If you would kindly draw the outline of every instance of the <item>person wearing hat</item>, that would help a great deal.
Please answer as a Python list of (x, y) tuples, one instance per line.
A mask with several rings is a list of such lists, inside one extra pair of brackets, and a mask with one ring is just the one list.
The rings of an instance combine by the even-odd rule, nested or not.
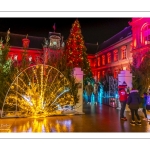
[(127, 119), (124, 115), (124, 113), (127, 101), (127, 95), (128, 97), (126, 90), (125, 91), (126, 86), (122, 85), (120, 85), (118, 86), (119, 90), (118, 95), (119, 93), (119, 100), (121, 105), (120, 118), (122, 120), (127, 121)]

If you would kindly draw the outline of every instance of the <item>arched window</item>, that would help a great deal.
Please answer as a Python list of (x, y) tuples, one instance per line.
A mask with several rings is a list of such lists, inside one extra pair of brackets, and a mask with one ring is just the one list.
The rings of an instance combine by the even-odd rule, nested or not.
[(126, 59), (126, 46), (122, 46), (121, 49), (121, 53), (122, 59)]
[(102, 58), (102, 65), (105, 65), (105, 55), (103, 55)]
[(145, 23), (141, 28), (141, 44), (144, 45), (150, 44), (150, 24)]
[(111, 53), (107, 53), (107, 62), (110, 63), (111, 63)]
[(32, 56), (28, 56), (30, 57), (28, 58), (30, 63), (32, 60)]
[(18, 55), (14, 55), (14, 61), (17, 61), (18, 59)]
[(114, 56), (114, 61), (118, 61), (118, 50), (114, 50), (113, 52)]

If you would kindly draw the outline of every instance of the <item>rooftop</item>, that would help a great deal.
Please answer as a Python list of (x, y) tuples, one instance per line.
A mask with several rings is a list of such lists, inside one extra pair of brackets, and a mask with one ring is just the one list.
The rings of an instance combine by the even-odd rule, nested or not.
[(116, 43), (121, 40), (127, 37), (132, 35), (132, 33), (131, 26), (127, 26), (129, 27), (126, 27), (121, 31), (112, 37), (105, 41), (101, 44), (100, 44), (97, 52), (106, 48), (110, 46), (115, 43)]
[[(30, 41), (29, 47), (32, 48), (42, 49), (42, 44), (44, 44), (44, 37), (38, 37), (32, 36), (28, 36), (28, 38)], [(25, 36), (27, 35), (16, 34), (10, 33), (10, 44), (11, 46), (22, 47), (22, 39), (27, 37)], [(0, 33), (0, 38), (1, 36), (3, 40), (5, 40), (6, 34), (7, 33), (1, 32)]]
[[(105, 41), (101, 44), (100, 45), (91, 43), (85, 43), (85, 45), (87, 49), (87, 54), (95, 54), (100, 51), (123, 39), (127, 37), (132, 35), (132, 33), (131, 26), (129, 26), (125, 28), (121, 31), (112, 37)], [(30, 41), (29, 47), (34, 49), (42, 49), (42, 44), (44, 44), (44, 41), (45, 37), (28, 36), (28, 38)], [(22, 39), (27, 37), (25, 36), (27, 35), (25, 35), (10, 33), (10, 44), (11, 46), (22, 47)], [(6, 36), (6, 33), (4, 32), (0, 32), (0, 37), (4, 38), (2, 39), (4, 40)], [(55, 33), (55, 34), (60, 36), (62, 34), (58, 33)], [(53, 34), (51, 33), (53, 32), (49, 32), (49, 35)]]

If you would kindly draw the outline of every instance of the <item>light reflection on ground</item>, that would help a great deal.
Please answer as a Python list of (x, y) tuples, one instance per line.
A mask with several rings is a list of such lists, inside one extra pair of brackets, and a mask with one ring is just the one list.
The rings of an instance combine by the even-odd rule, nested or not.
[(62, 120), (56, 120), (48, 118), (38, 118), (34, 119), (30, 118), (17, 118), (19, 119), (13, 118), (15, 119), (1, 119), (0, 122), (0, 132), (73, 132), (73, 128), (72, 121), (70, 119)]
[[(31, 133), (42, 133), (63, 132), (116, 132), (150, 132), (150, 123), (143, 120), (143, 116), (142, 118), (141, 116), (142, 124), (141, 126), (135, 125), (137, 126), (130, 126), (131, 116), (127, 110), (124, 115), (127, 117), (127, 121), (124, 121), (120, 120), (120, 110), (106, 105), (101, 104), (95, 105), (94, 103), (90, 105), (85, 103), (84, 107), (84, 110), (85, 114), (81, 115), (76, 115), (72, 116), (68, 115), (62, 116), (54, 116), (43, 118), (0, 118), (0, 133), (4, 132), (5, 133), (16, 133), (20, 132)], [(150, 118), (150, 112), (148, 111), (147, 112), (149, 120)]]

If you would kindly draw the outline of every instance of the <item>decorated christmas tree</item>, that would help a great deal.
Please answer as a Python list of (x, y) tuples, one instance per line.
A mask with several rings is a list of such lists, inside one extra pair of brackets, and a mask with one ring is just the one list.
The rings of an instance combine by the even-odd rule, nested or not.
[(82, 68), (82, 69), (84, 73), (84, 81), (88, 80), (88, 81), (92, 80), (92, 74), (91, 69), (89, 65), (89, 60), (88, 62), (87, 55), (86, 50), (87, 50), (84, 43), (83, 37), (81, 31), (81, 27), (79, 22), (77, 18), (73, 24), (72, 23), (72, 28), (71, 28), (69, 37), (68, 38), (66, 43), (65, 52), (67, 60), (67, 66), (75, 68), (75, 67), (79, 67)]

